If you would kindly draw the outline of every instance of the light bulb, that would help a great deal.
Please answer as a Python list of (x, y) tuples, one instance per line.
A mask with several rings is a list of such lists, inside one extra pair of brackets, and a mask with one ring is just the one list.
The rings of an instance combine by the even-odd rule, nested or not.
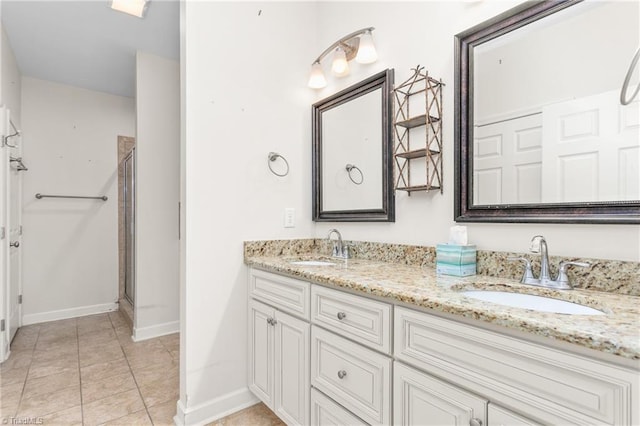
[(332, 68), (333, 73), (338, 76), (346, 76), (349, 72), (349, 67), (345, 52), (342, 48), (338, 47), (335, 52), (333, 57)]
[(369, 30), (360, 37), (359, 47), (355, 59), (358, 63), (367, 64), (372, 63), (376, 61), (378, 57), (373, 41), (371, 31)]
[(320, 62), (314, 62), (313, 64), (308, 83), (308, 87), (318, 89), (325, 87), (327, 84)]

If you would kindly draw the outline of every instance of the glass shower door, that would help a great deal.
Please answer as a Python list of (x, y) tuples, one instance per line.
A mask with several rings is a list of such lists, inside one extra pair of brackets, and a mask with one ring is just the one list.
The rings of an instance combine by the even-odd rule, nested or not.
[(131, 303), (134, 307), (135, 297), (135, 150), (134, 148), (124, 161), (124, 215), (125, 237), (125, 296)]

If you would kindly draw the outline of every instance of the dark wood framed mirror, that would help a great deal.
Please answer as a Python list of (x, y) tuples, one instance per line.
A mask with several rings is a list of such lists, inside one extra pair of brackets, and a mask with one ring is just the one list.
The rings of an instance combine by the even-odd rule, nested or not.
[(312, 107), (312, 129), (313, 221), (384, 222), (395, 222), (395, 200), (393, 186), (392, 152), (393, 146), (391, 119), (392, 109), (390, 92), (393, 88), (393, 69), (387, 69), (316, 103)]
[(455, 36), (455, 220), (460, 222), (619, 223), (640, 223), (640, 99), (624, 107), (619, 100), (623, 80), (640, 39), (638, 32), (639, 2), (554, 1), (527, 2)]

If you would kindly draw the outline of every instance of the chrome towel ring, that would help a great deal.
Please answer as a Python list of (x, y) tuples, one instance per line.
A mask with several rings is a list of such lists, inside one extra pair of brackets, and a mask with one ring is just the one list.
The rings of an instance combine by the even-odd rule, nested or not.
[[(348, 173), (349, 178), (354, 184), (358, 185), (362, 184), (364, 179), (363, 172), (356, 166), (352, 164), (347, 164), (345, 168)], [(353, 169), (354, 170), (358, 170), (357, 171), (360, 175), (360, 177), (359, 181), (355, 180), (352, 174)]]
[[(288, 175), (289, 171), (289, 164), (285, 157), (284, 157), (278, 153), (272, 152), (271, 151), (268, 155), (268, 166), (270, 171), (275, 175), (279, 177), (283, 177)], [(286, 171), (283, 173), (279, 173), (274, 170), (271, 163), (276, 161), (280, 157), (284, 162), (286, 166)]]
[(640, 82), (636, 87), (633, 93), (629, 99), (626, 98), (628, 88), (633, 72), (636, 68), (638, 62), (640, 58), (640, 46), (636, 52), (632, 60), (624, 80), (620, 95), (620, 103), (623, 105), (627, 105), (633, 101), (637, 95), (640, 90)]

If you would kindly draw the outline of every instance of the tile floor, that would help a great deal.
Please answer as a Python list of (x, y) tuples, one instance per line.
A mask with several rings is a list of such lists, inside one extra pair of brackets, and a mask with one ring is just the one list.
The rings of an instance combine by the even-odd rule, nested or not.
[(103, 314), (22, 327), (13, 340), (11, 357), (0, 365), (0, 424), (19, 424), (27, 419), (45, 425), (172, 425), (179, 396), (179, 334), (174, 334), (136, 343), (132, 341), (129, 327), (119, 312)]
[(285, 426), (285, 423), (281, 421), (278, 417), (263, 404), (261, 403), (235, 413), (224, 418), (209, 424), (206, 426)]

